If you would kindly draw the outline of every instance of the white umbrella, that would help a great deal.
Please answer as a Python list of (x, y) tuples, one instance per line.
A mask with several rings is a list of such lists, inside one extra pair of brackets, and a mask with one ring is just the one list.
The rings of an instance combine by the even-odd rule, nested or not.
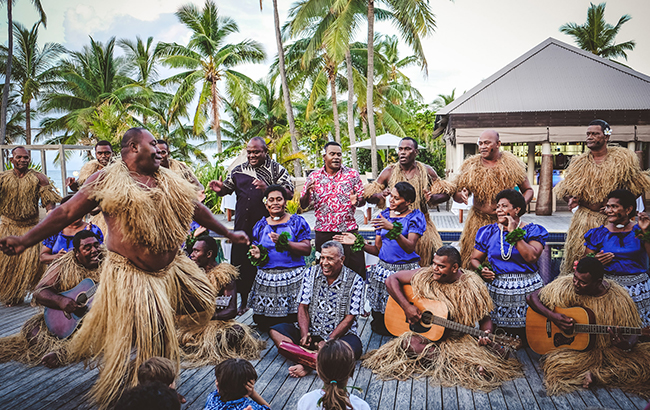
[[(376, 149), (384, 149), (397, 148), (402, 138), (391, 134), (387, 133), (376, 137)], [(371, 149), (371, 141), (372, 140), (368, 139), (352, 145), (350, 147), (358, 148)]]

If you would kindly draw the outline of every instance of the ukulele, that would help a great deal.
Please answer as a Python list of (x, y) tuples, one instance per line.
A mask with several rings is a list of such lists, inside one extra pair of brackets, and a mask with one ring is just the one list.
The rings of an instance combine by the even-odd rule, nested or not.
[(461, 324), (447, 319), (448, 315), (448, 310), (444, 302), (436, 301), (423, 298), (414, 298), (411, 285), (403, 285), (404, 293), (411, 304), (415, 305), (422, 313), (420, 321), (415, 324), (410, 324), (406, 319), (404, 311), (398, 303), (390, 295), (387, 304), (384, 319), (387, 330), (394, 336), (399, 336), (406, 332), (415, 332), (433, 341), (440, 340), (443, 336), (445, 329), (449, 329), (477, 337), (487, 337), (493, 342), (506, 348), (517, 350), (522, 347), (522, 342), (520, 339), (507, 335), (486, 334), (485, 332), (477, 328)]
[[(526, 333), (529, 346), (533, 351), (541, 355), (560, 348), (566, 348), (578, 351), (585, 351), (593, 348), (596, 340), (595, 334), (608, 334), (608, 328), (614, 329), (616, 326), (596, 324), (595, 315), (590, 309), (581, 307), (562, 308), (556, 307), (554, 311), (565, 315), (574, 320), (573, 333), (562, 332), (552, 321), (545, 316), (538, 313), (529, 307), (526, 316)], [(625, 335), (637, 335), (650, 336), (650, 328), (618, 327), (619, 333)]]
[(66, 312), (57, 309), (44, 307), (44, 317), (45, 323), (49, 331), (60, 339), (65, 339), (71, 335), (77, 328), (84, 315), (89, 311), (93, 298), (98, 286), (92, 279), (86, 278), (73, 288), (59, 294), (74, 300), (82, 306), (71, 313)]

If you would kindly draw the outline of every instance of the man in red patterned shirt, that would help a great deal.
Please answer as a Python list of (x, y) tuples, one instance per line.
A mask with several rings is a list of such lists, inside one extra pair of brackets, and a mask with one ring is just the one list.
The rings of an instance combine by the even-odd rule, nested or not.
[[(332, 239), (336, 235), (346, 232), (358, 233), (358, 226), (354, 216), (356, 207), (363, 206), (365, 202), (363, 198), (363, 186), (358, 171), (342, 165), (342, 150), (340, 144), (333, 142), (328, 142), (324, 148), (324, 167), (310, 174), (301, 194), (300, 204), (303, 209), (307, 208), (310, 203), (314, 205), (316, 220), (315, 233), (315, 242), (316, 250), (320, 252), (322, 244)], [(363, 251), (353, 252), (350, 245), (344, 245), (345, 256), (344, 264), (366, 279), (365, 258)]]

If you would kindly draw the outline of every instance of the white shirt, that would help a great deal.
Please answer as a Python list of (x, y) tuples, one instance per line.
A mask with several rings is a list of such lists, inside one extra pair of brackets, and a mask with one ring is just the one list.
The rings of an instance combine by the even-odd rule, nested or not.
[[(324, 395), (324, 391), (321, 389), (309, 392), (302, 396), (297, 405), (297, 410), (322, 410), (322, 406), (317, 404), (320, 398)], [(350, 394), (350, 401), (354, 410), (370, 410), (369, 405), (362, 399), (356, 395)]]

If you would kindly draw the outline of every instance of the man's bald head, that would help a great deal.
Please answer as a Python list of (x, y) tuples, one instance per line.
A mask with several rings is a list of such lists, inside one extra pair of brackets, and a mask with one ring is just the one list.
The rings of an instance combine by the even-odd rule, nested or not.
[(23, 146), (20, 146), (16, 147), (11, 150), (12, 156), (17, 155), (25, 155), (30, 156), (30, 152), (24, 147)]
[(148, 131), (144, 128), (138, 127), (140, 128), (131, 128), (125, 132), (122, 138), (121, 143), (121, 149), (123, 150), (129, 147), (131, 143), (139, 143), (144, 131)]
[(500, 141), (500, 137), (498, 132), (494, 130), (485, 130), (481, 135), (479, 139), (479, 140), (484, 139), (489, 139), (496, 143)]
[(498, 158), (500, 154), (499, 152), (500, 144), (501, 146), (498, 132), (494, 130), (485, 130), (480, 136), (478, 142), (479, 155), (486, 160), (494, 160)]

